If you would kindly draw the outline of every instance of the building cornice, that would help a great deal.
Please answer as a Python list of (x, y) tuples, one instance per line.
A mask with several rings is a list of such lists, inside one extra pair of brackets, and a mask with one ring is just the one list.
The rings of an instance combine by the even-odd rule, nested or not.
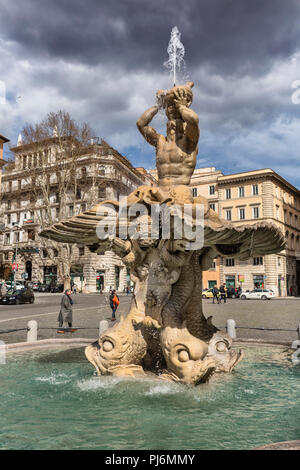
[(26, 152), (32, 149), (40, 150), (43, 148), (47, 147), (51, 144), (54, 145), (63, 141), (74, 141), (78, 142), (74, 137), (70, 136), (68, 136), (61, 138), (57, 137), (53, 137), (45, 139), (39, 142), (33, 142), (16, 146), (11, 148), (11, 152), (12, 151), (17, 154), (21, 153)]
[(277, 182), (280, 182), (283, 186), (287, 187), (299, 196), (300, 196), (300, 190), (294, 186), (282, 177), (272, 169), (266, 168), (267, 169), (256, 170), (247, 172), (243, 172), (229, 175), (225, 175), (218, 178), (218, 186), (226, 185), (234, 183), (254, 180), (270, 178)]
[(10, 140), (1, 134), (0, 135), (0, 140), (3, 144), (4, 143), (10, 142)]

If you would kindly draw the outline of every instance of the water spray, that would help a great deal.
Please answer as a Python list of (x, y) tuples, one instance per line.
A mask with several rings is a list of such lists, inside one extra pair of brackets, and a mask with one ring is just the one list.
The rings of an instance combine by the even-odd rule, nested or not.
[(171, 35), (167, 50), (169, 58), (164, 64), (171, 72), (173, 79), (174, 87), (176, 84), (176, 67), (180, 71), (181, 65), (184, 61), (185, 49), (181, 41), (181, 34), (176, 26), (174, 26), (171, 31)]

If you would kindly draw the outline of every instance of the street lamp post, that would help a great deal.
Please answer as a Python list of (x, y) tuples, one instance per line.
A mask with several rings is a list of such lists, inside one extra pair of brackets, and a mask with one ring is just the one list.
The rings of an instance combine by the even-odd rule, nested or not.
[(17, 257), (18, 243), (18, 239), (16, 239), (15, 257), (15, 262), (14, 277), (14, 291), (16, 288), (16, 278), (17, 262)]
[[(14, 278), (13, 283), (14, 291), (16, 288), (16, 277), (17, 265), (17, 261), (18, 245), (18, 238), (16, 235), (16, 239), (15, 256), (15, 261)], [(13, 224), (16, 229), (20, 229), (20, 227), (14, 223)]]

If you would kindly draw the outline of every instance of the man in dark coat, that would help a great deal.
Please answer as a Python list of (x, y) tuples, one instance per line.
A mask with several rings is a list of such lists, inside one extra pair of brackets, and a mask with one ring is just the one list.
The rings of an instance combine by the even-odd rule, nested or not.
[(61, 301), (61, 306), (58, 318), (59, 326), (60, 329), (62, 327), (64, 322), (67, 322), (69, 327), (72, 327), (72, 313), (73, 313), (72, 309), (73, 301), (71, 297), (71, 290), (67, 289), (64, 294)]
[(213, 288), (212, 292), (213, 294), (213, 303), (216, 303), (214, 302), (215, 300), (216, 298), (218, 305), (220, 302), (219, 294), (219, 290), (216, 284)]
[(223, 283), (220, 287), (220, 294), (221, 298), (220, 299), (220, 304), (223, 298), (224, 302), (225, 304), (226, 302), (226, 285), (224, 284)]

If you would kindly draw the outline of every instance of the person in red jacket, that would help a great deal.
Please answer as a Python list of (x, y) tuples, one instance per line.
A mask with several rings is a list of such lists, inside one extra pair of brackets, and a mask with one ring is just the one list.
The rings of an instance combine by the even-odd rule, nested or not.
[(115, 290), (112, 290), (111, 294), (110, 295), (110, 306), (112, 310), (112, 316), (111, 321), (115, 321), (116, 319), (115, 314), (118, 307), (120, 303), (118, 295), (117, 295)]

